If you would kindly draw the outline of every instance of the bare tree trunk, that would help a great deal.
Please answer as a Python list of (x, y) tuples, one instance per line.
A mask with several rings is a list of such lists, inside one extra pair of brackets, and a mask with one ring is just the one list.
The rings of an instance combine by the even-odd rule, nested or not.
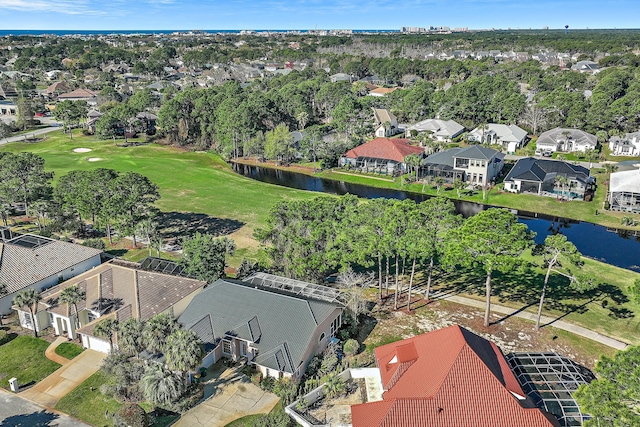
[(536, 323), (536, 329), (539, 330), (540, 328), (540, 323), (543, 306), (545, 296), (546, 292), (546, 289), (550, 275), (551, 269), (553, 264), (550, 263), (547, 270), (545, 277), (542, 291), (539, 304)]
[(411, 298), (412, 286), (415, 272), (416, 260), (414, 257), (412, 264), (412, 266), (409, 284), (408, 293), (407, 311), (411, 310), (410, 305), (411, 307)]
[(398, 294), (399, 288), (398, 290), (399, 285), (398, 281), (399, 277), (398, 255), (396, 255), (395, 260), (395, 284), (394, 305), (394, 310), (397, 310)]
[(378, 267), (379, 273), (378, 277), (379, 291), (379, 299), (381, 302), (382, 298), (382, 256), (380, 252), (378, 254)]
[(386, 266), (385, 285), (385, 296), (388, 296), (389, 282), (389, 274), (390, 264), (389, 257), (387, 257), (386, 260)]
[(109, 221), (107, 220), (107, 230), (108, 239), (110, 244), (113, 244), (112, 237), (111, 229)]
[(493, 273), (489, 272), (487, 274), (485, 286), (486, 286), (486, 306), (484, 322), (484, 326), (487, 327), (490, 325), (490, 310), (491, 300), (490, 302), (491, 294), (491, 284), (492, 274)]
[(434, 261), (433, 257), (431, 257), (429, 266), (428, 268), (427, 285), (425, 293), (425, 300), (429, 301), (430, 297), (430, 289), (432, 281), (432, 274)]

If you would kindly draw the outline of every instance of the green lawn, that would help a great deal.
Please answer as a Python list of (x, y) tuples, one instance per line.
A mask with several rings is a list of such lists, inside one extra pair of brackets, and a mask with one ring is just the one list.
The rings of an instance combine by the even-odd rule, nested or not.
[[(119, 410), (122, 404), (112, 398), (106, 396), (101, 393), (100, 387), (108, 382), (108, 377), (103, 371), (99, 370), (58, 402), (55, 409), (98, 427), (104, 426), (109, 427), (113, 425), (112, 419), (112, 415)], [(104, 415), (108, 412), (109, 416)]]
[[(257, 420), (264, 416), (263, 414), (255, 414), (253, 415), (248, 415), (241, 418), (235, 420), (225, 426), (226, 427), (250, 427), (254, 426)], [(284, 414), (284, 408), (281, 399), (273, 408), (270, 413), (274, 413), (283, 412)]]
[(74, 343), (66, 342), (61, 344), (55, 348), (55, 353), (70, 360), (81, 354), (85, 350), (79, 345)]
[[(141, 173), (159, 186), (161, 198), (156, 205), (165, 212), (189, 212), (206, 215), (223, 220), (223, 225), (233, 229), (240, 228), (240, 238), (235, 240), (239, 248), (257, 248), (257, 243), (252, 237), (253, 230), (263, 224), (271, 207), (279, 200), (317, 197), (318, 194), (257, 182), (234, 173), (226, 162), (213, 153), (186, 151), (178, 148), (153, 144), (125, 147), (115, 146), (112, 141), (100, 141), (95, 138), (75, 134), (73, 140), (59, 132), (52, 132), (45, 141), (37, 143), (13, 143), (2, 146), (0, 150), (14, 152), (29, 151), (44, 157), (47, 170), (54, 171), (56, 179), (72, 170), (86, 170), (100, 167)], [(86, 153), (74, 153), (74, 148), (88, 148), (93, 151)], [(89, 158), (99, 158), (99, 161), (89, 162)]]
[(49, 344), (47, 341), (29, 336), (19, 336), (0, 347), (0, 375), (2, 387), (9, 390), (8, 379), (15, 377), (18, 381), (19, 385), (22, 386), (35, 383), (43, 379), (62, 366), (50, 360), (45, 357), (44, 353)]

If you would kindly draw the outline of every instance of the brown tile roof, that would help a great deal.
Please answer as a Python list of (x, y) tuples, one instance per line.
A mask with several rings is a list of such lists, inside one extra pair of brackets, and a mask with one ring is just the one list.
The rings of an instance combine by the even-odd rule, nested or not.
[[(85, 299), (78, 304), (78, 310), (91, 309), (105, 314), (116, 312), (116, 319), (123, 321), (131, 317), (146, 320), (159, 313), (164, 312), (189, 295), (203, 288), (206, 282), (193, 279), (139, 270), (118, 265), (108, 262), (48, 290), (43, 293), (40, 308), (62, 315), (67, 316), (74, 310), (58, 301), (61, 292), (66, 288), (78, 284), (85, 292)], [(102, 320), (105, 316), (101, 316), (98, 320)]]
[(425, 152), (423, 148), (410, 145), (410, 140), (401, 138), (395, 138), (391, 139), (385, 138), (377, 138), (348, 151), (344, 157), (352, 158), (365, 157), (378, 159), (393, 160), (399, 162), (403, 162), (405, 157), (411, 154), (421, 154)]
[(62, 94), (58, 96), (58, 99), (65, 99), (86, 98), (94, 98), (98, 96), (98, 93), (88, 89), (76, 89), (76, 90), (66, 93)]
[(47, 94), (51, 94), (69, 92), (71, 88), (69, 86), (66, 82), (62, 81), (63, 82), (56, 82), (51, 85), (47, 87), (46, 92)]
[(51, 239), (46, 239), (39, 236), (36, 238), (43, 243), (36, 247), (29, 247), (19, 244), (19, 240), (30, 236), (24, 235), (4, 243), (0, 242), (0, 283), (7, 283), (8, 293), (14, 293), (40, 281), (64, 271), (100, 254), (103, 251), (84, 246)]
[(352, 406), (352, 426), (357, 427), (398, 427), (402, 426), (423, 427), (448, 427), (471, 426), (513, 427), (517, 426), (538, 427), (550, 427), (559, 425), (553, 416), (538, 409), (525, 395), (500, 350), (496, 345), (457, 325), (380, 347), (375, 351), (384, 389), (383, 400)]
[(394, 91), (398, 89), (396, 88), (388, 88), (378, 87), (369, 91), (373, 94), (385, 95)]

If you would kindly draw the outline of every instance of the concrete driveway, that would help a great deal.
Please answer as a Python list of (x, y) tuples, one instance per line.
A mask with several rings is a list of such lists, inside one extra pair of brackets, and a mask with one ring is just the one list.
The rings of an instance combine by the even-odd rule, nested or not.
[(46, 410), (39, 406), (15, 394), (0, 389), (0, 427), (7, 427), (41, 426), (74, 427), (90, 427), (89, 425), (63, 414), (53, 411)]
[(19, 395), (47, 408), (54, 408), (57, 402), (93, 374), (98, 371), (106, 354), (89, 349), (87, 349), (47, 377), (32, 387), (19, 393)]
[(205, 385), (205, 400), (182, 416), (180, 420), (174, 425), (178, 427), (222, 427), (234, 420), (252, 414), (269, 413), (280, 399), (273, 394), (265, 392), (250, 382), (248, 378), (237, 369), (227, 369), (218, 376), (211, 379)]

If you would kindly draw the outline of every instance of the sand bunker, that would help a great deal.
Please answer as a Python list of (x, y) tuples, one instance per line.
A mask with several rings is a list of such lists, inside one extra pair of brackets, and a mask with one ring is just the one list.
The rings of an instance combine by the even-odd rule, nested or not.
[(92, 150), (88, 148), (77, 148), (73, 149), (73, 152), (80, 153), (84, 153), (91, 152)]
[(87, 161), (91, 162), (95, 162), (103, 160), (102, 158), (92, 157), (93, 158), (88, 158)]

